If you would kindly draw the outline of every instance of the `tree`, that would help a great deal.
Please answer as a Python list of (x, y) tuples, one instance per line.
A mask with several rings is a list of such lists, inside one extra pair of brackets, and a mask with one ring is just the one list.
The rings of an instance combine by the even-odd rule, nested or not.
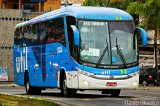
[(142, 0), (141, 1), (139, 0), (138, 1), (131, 3), (130, 4), (127, 8), (127, 11), (132, 14), (137, 13), (141, 15), (142, 17), (143, 15), (144, 22), (142, 23), (145, 27), (145, 28), (149, 30), (153, 30), (155, 31), (154, 42), (155, 59), (155, 69), (157, 73), (157, 81), (159, 81), (159, 72), (158, 68), (157, 55), (157, 40), (158, 32), (160, 32), (160, 0), (146, 0), (142, 2)]
[(140, 14), (144, 19), (144, 23), (143, 23), (147, 30), (148, 29), (159, 30), (160, 28), (160, 10), (159, 12), (160, 8), (160, 1), (158, 0), (146, 0), (146, 2), (145, 3), (139, 0), (137, 1), (132, 3), (131, 2), (127, 8), (127, 11), (131, 14)]
[(109, 5), (110, 1), (111, 0), (85, 0), (82, 5), (85, 6), (92, 6), (105, 7)]
[(130, 2), (133, 2), (133, 0), (85, 0), (82, 5), (85, 6), (92, 6), (107, 7), (113, 7), (121, 9), (126, 10), (128, 5), (129, 5)]
[(133, 0), (111, 0), (110, 4), (108, 6), (121, 9), (126, 10), (128, 6), (132, 1), (133, 3)]

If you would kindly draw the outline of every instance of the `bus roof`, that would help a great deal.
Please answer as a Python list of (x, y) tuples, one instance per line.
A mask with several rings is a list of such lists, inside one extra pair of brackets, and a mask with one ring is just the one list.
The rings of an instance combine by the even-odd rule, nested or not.
[(16, 25), (16, 28), (25, 26), (27, 25), (36, 23), (45, 21), (64, 16), (72, 16), (76, 18), (85, 19), (102, 20), (133, 20), (132, 16), (128, 14), (128, 13), (122, 10), (114, 8), (102, 7), (65, 7), (63, 8), (49, 12), (42, 15), (36, 17), (30, 20)]

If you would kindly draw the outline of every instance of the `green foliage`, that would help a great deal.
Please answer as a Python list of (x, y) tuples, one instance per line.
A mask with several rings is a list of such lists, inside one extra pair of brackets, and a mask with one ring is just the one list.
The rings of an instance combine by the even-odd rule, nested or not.
[(130, 2), (134, 1), (132, 0), (121, 0), (121, 2), (116, 2), (116, 0), (85, 0), (82, 5), (85, 6), (93, 6), (106, 7), (113, 7), (122, 9), (126, 9)]
[(131, 2), (127, 8), (127, 11), (131, 14), (140, 14), (140, 16), (143, 16), (144, 20), (143, 25), (148, 29), (160, 30), (160, 0), (146, 0), (145, 2), (141, 2), (141, 0), (139, 0), (137, 1), (132, 3)]
[(141, 13), (143, 9), (143, 5), (141, 4), (139, 3), (141, 2), (135, 1), (137, 2), (133, 2), (128, 5), (127, 10), (130, 14), (137, 14)]
[(7, 95), (0, 94), (0, 106), (59, 106), (59, 105), (52, 102), (49, 102), (49, 101), (37, 98), (38, 99), (28, 98), (19, 97), (15, 96)]
[(122, 0), (119, 2), (112, 2), (114, 1), (110, 2), (109, 6), (112, 7), (121, 9), (126, 10), (128, 6), (132, 1), (133, 3), (133, 0)]
[(109, 4), (110, 0), (85, 0), (82, 5), (85, 6), (94, 6), (105, 7)]
[(147, 19), (147, 23), (149, 24), (151, 28), (156, 29), (160, 29), (160, 1), (158, 0), (147, 0), (147, 1), (144, 5), (144, 12), (143, 12), (146, 19)]

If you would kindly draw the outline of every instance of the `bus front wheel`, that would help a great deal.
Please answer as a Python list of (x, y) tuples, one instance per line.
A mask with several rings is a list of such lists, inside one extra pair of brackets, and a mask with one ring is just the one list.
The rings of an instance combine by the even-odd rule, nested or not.
[(67, 85), (67, 80), (65, 74), (63, 77), (61, 91), (62, 95), (67, 96), (72, 96), (70, 95), (77, 92), (73, 92), (74, 90), (68, 88)]

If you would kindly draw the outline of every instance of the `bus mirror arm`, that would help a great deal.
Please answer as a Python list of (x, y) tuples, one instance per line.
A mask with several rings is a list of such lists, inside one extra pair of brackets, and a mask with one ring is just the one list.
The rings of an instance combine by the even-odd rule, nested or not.
[(142, 40), (142, 45), (145, 46), (148, 44), (148, 36), (145, 30), (139, 27), (137, 27), (136, 30), (136, 32), (141, 34)]
[(71, 25), (72, 31), (73, 29), (74, 39), (74, 45), (79, 46), (80, 44), (80, 39), (79, 41), (80, 37), (79, 32), (76, 26), (75, 25)]

